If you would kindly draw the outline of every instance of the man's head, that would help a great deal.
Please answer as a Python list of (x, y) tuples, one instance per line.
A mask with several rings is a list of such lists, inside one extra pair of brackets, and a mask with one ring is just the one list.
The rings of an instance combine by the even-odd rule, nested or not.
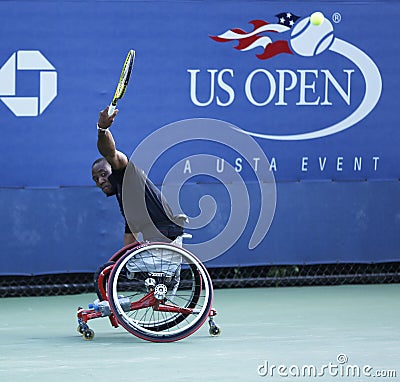
[(111, 165), (107, 161), (105, 158), (98, 158), (92, 165), (92, 178), (95, 183), (97, 187), (101, 188), (104, 193), (109, 196), (114, 194), (114, 189), (108, 178), (111, 175), (112, 171)]

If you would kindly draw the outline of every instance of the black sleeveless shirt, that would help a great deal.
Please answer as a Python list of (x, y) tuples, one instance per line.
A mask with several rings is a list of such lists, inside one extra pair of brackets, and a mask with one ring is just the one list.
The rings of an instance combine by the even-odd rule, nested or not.
[(121, 212), (125, 220), (125, 233), (136, 232), (141, 232), (143, 236), (144, 240), (154, 241), (159, 240), (165, 241), (165, 238), (172, 240), (183, 233), (183, 228), (175, 222), (174, 216), (170, 207), (166, 200), (159, 190), (151, 181), (141, 169), (129, 162), (126, 168), (119, 170), (112, 170), (109, 180), (112, 185), (120, 207)]

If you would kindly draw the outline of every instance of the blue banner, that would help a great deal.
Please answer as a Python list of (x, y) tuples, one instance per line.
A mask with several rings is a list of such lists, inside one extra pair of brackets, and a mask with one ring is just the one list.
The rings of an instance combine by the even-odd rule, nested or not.
[[(0, 9), (7, 17), (0, 27), (2, 42), (0, 53), (0, 99), (2, 136), (1, 151), (4, 158), (13, 158), (3, 162), (2, 186), (71, 186), (92, 184), (87, 167), (97, 155), (94, 140), (97, 115), (111, 100), (124, 57), (130, 48), (136, 49), (137, 57), (130, 85), (119, 107), (121, 111), (116, 122), (115, 133), (121, 149), (129, 154), (144, 137), (168, 123), (188, 118), (205, 117), (227, 121), (255, 137), (269, 159), (277, 180), (320, 179), (397, 179), (398, 151), (396, 147), (396, 97), (399, 81), (394, 43), (400, 36), (395, 23), (384, 23), (385, 17), (398, 11), (398, 2), (343, 3), (329, 2), (320, 3), (240, 2), (233, 8), (228, 1), (202, 3), (174, 1), (160, 3), (129, 1), (111, 7), (109, 2), (39, 2), (22, 3), (0, 2)], [(321, 26), (301, 25), (315, 11), (322, 11), (326, 18)], [(37, 174), (45, 169), (45, 176)], [(276, 55), (268, 57), (269, 50)], [(288, 21), (288, 27), (280, 23)]]
[[(45, 214), (57, 192), (72, 191), (71, 199), (63, 199), (58, 213), (60, 221), (72, 221), (61, 229), (68, 238), (77, 237), (75, 218), (84, 214), (89, 236), (104, 240), (108, 253), (117, 250), (119, 238), (99, 237), (98, 221), (88, 219), (87, 191), (92, 187), (91, 164), (99, 156), (96, 145), (98, 112), (111, 102), (124, 58), (130, 48), (136, 51), (135, 64), (126, 94), (118, 104), (119, 112), (112, 129), (118, 148), (130, 157), (145, 141), (154, 149), (163, 146), (158, 132), (168, 125), (176, 143), (155, 154), (157, 163), (147, 169), (153, 181), (166, 189), (175, 183), (183, 182), (178, 211), (188, 213), (196, 223), (201, 194), (212, 194), (216, 201), (215, 219), (195, 228), (194, 243), (207, 241), (211, 232), (222, 231), (237, 203), (229, 200), (231, 190), (224, 191), (219, 187), (240, 180), (246, 187), (248, 222), (235, 233), (238, 239), (208, 258), (218, 265), (355, 261), (399, 261), (398, 219), (399, 135), (397, 127), (398, 52), (395, 45), (400, 35), (396, 22), (387, 22), (387, 15), (398, 15), (399, 1), (307, 2), (246, 1), (192, 2), (181, 1), (147, 2), (136, 1), (4, 2), (0, 4), (3, 21), (0, 25), (0, 123), (1, 135), (0, 146), (2, 171), (0, 201), (4, 227), (0, 235), (4, 252), (24, 256), (24, 241), (18, 233), (22, 229), (29, 236), (29, 227), (37, 223), (35, 241), (29, 253), (38, 258), (37, 267), (25, 268), (26, 261), (19, 261), (17, 266), (0, 263), (0, 273), (38, 273), (96, 268), (98, 260), (80, 238), (68, 254), (83, 247), (92, 260), (88, 266), (73, 258), (66, 264), (66, 249), (60, 248), (58, 252), (63, 260), (50, 263), (39, 254), (46, 241), (61, 230), (50, 227)], [(210, 140), (210, 121), (217, 121), (215, 127), (228, 125), (247, 142), (256, 142), (255, 151), (238, 149), (229, 133)], [(179, 132), (177, 122), (203, 120), (185, 135)], [(103, 200), (101, 193), (91, 188), (94, 197), (109, 210), (118, 207)], [(263, 221), (265, 233), (252, 239), (252, 234)], [(267, 194), (270, 212), (263, 216), (263, 201)], [(242, 196), (243, 190), (234, 186), (231, 193)], [(329, 223), (320, 225), (321, 210)], [(121, 217), (113, 215), (112, 222), (119, 226)], [(274, 185), (263, 194), (263, 184)], [(80, 194), (85, 202), (75, 204)], [(382, 209), (376, 203), (385, 200)], [(36, 207), (41, 211), (35, 220)], [(24, 218), (23, 208), (30, 212)]]

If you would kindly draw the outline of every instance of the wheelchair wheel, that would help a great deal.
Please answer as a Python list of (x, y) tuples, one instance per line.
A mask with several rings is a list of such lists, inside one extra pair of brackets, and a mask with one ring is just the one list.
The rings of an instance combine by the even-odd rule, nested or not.
[[(96, 271), (94, 275), (94, 283), (95, 291), (99, 300), (102, 301), (103, 299), (102, 292), (101, 294), (100, 288), (98, 282), (100, 273), (106, 268), (109, 266), (114, 264), (116, 262), (110, 261), (100, 266)], [(107, 278), (104, 278), (102, 287), (103, 287), (105, 291), (107, 288)]]
[(183, 248), (165, 243), (147, 243), (131, 250), (118, 260), (110, 274), (108, 284), (108, 296), (111, 310), (120, 325), (133, 334), (142, 339), (155, 342), (170, 342), (182, 339), (190, 335), (200, 328), (209, 315), (212, 306), (213, 294), (212, 282), (204, 265), (192, 254)]

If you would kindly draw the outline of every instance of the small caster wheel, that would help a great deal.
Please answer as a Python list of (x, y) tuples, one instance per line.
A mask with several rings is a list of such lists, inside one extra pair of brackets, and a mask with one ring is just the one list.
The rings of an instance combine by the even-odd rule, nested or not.
[(88, 329), (83, 332), (83, 337), (84, 339), (89, 341), (93, 340), (93, 339), (95, 335), (94, 331), (92, 329)]
[(87, 323), (84, 322), (80, 319), (78, 319), (78, 323), (77, 332), (81, 335), (83, 336), (86, 330), (89, 330), (89, 328), (87, 324)]
[(221, 334), (221, 330), (218, 326), (214, 324), (215, 325), (211, 325), (209, 329), (209, 334), (212, 336), (219, 336)]

